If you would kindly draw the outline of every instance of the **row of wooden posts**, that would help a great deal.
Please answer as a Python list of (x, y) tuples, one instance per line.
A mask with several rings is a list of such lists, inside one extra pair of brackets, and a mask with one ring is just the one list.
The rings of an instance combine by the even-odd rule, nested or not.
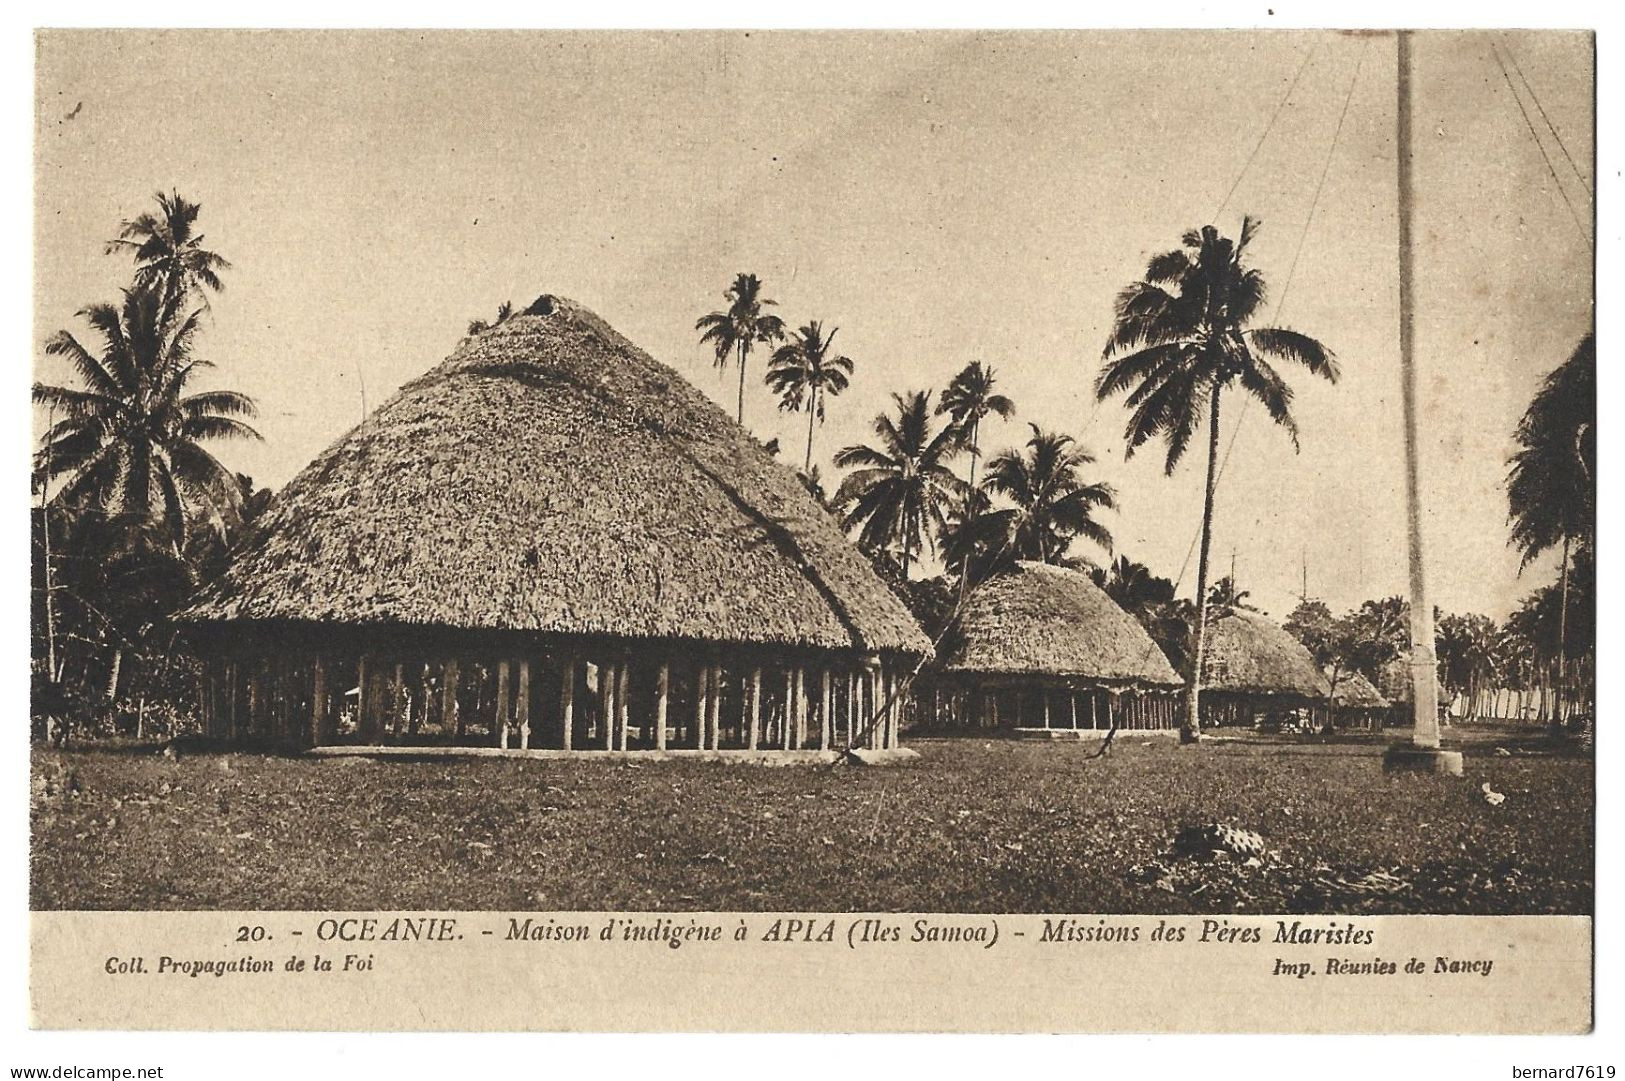
[(1180, 704), (1177, 693), (1168, 691), (1140, 691), (1099, 688), (1082, 689), (1036, 683), (993, 686), (941, 686), (932, 688), (932, 717), (937, 724), (952, 727), (1003, 727), (1085, 730), (1125, 729), (1154, 730), (1178, 728)]
[[(202, 672), (200, 703), (206, 732), (218, 738), (320, 746), (341, 742), (425, 742), (437, 713), (440, 739), (458, 743), (483, 736), (484, 744), (506, 749), (633, 750), (633, 729), (639, 732), (636, 749), (749, 750), (891, 749), (899, 745), (905, 682), (903, 669), (874, 657), (813, 665), (789, 659), (730, 668), (710, 660), (636, 662), (622, 655), (595, 659), (511, 657), (473, 661), (364, 654), (351, 658), (272, 652), (210, 659)], [(340, 727), (343, 713), (352, 719), (347, 731)], [(724, 710), (730, 688), (735, 700)]]

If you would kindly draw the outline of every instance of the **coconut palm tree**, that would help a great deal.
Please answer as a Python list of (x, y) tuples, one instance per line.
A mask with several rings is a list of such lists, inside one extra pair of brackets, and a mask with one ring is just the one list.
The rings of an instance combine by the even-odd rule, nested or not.
[(189, 382), (211, 363), (194, 355), (193, 340), (199, 324), (199, 310), (180, 316), (168, 307), (160, 285), (126, 290), (122, 306), (94, 305), (80, 313), (103, 339), (99, 355), (91, 352), (68, 331), (57, 332), (46, 344), (46, 353), (69, 361), (84, 387), (35, 383), (33, 397), (60, 417), (45, 432), (36, 459), (36, 484), (55, 489), (48, 503), (75, 515), (127, 522), (132, 528), (158, 525), (167, 543), (178, 553), (186, 545), (188, 515), (199, 512), (221, 529), (238, 504), (238, 480), (202, 444), (225, 438), (260, 438), (242, 418), (255, 416), (254, 402), (244, 395), (225, 389), (186, 394)]
[(990, 413), (1008, 421), (1015, 413), (1015, 405), (1011, 399), (994, 391), (997, 382), (994, 369), (977, 361), (972, 361), (956, 374), (943, 393), (936, 412), (949, 414), (962, 434), (971, 455), (969, 483), (973, 489), (977, 486), (976, 467), (980, 456), (979, 441), (980, 424)]
[(1524, 566), (1550, 548), (1561, 546), (1559, 626), (1559, 665), (1565, 664), (1571, 548), (1577, 544), (1584, 550), (1590, 548), (1594, 517), (1596, 380), (1594, 337), (1588, 333), (1565, 363), (1547, 375), (1514, 432), (1520, 449), (1512, 456), (1507, 482), (1512, 544), (1522, 552)]
[(1000, 522), (1015, 558), (1059, 565), (1075, 565), (1080, 561), (1067, 557), (1074, 538), (1082, 537), (1109, 551), (1113, 542), (1109, 530), (1092, 517), (1097, 510), (1116, 510), (1115, 494), (1110, 484), (1085, 482), (1083, 470), (1095, 461), (1071, 436), (1042, 430), (1037, 424), (1030, 424), (1032, 434), (1024, 451), (1006, 450), (991, 459), (982, 486), (988, 494), (1006, 497), (1015, 506), (988, 512), (988, 518)]
[[(1106, 345), (1095, 391), (1101, 400), (1126, 392), (1131, 414), (1125, 433), (1128, 456), (1149, 440), (1160, 438), (1167, 446), (1166, 469), (1171, 474), (1207, 412), (1208, 454), (1196, 596), (1206, 598), (1223, 389), (1236, 387), (1261, 403), (1272, 420), (1287, 431), (1297, 448), (1297, 429), (1290, 410), (1294, 391), (1268, 360), (1292, 362), (1333, 383), (1339, 373), (1331, 350), (1307, 335), (1280, 327), (1247, 328), (1260, 313), (1267, 289), (1262, 273), (1246, 266), (1243, 255), (1259, 224), (1247, 216), (1235, 241), (1222, 237), (1212, 225), (1185, 233), (1181, 248), (1152, 257), (1143, 279), (1130, 284), (1116, 299), (1114, 328)], [(1188, 741), (1199, 737), (1199, 687), (1205, 631), (1205, 606), (1199, 603), (1191, 651), (1192, 668), (1182, 737)]]
[(494, 322), (489, 322), (483, 319), (477, 318), (470, 321), (467, 327), (467, 336), (474, 336), (484, 332), (494, 326), (504, 323), (515, 313), (511, 301), (503, 301), (498, 308)]
[(843, 355), (831, 355), (832, 344), (838, 328), (824, 335), (819, 321), (811, 321), (800, 329), (798, 335), (774, 352), (765, 381), (780, 397), (782, 410), (797, 411), (805, 408), (809, 416), (804, 472), (811, 475), (814, 422), (824, 420), (826, 397), (837, 396), (847, 388), (854, 369), (853, 360)]
[(1227, 576), (1220, 579), (1209, 589), (1207, 605), (1214, 608), (1240, 608), (1249, 609), (1252, 607), (1247, 603), (1251, 591), (1240, 589), (1232, 577)]
[(136, 264), (135, 284), (139, 288), (156, 289), (163, 309), (172, 314), (182, 307), (185, 298), (195, 292), (207, 308), (207, 292), (221, 292), (225, 286), (219, 274), (232, 265), (217, 253), (204, 247), (205, 237), (196, 231), (201, 204), (190, 201), (173, 191), (167, 194), (160, 191), (154, 197), (158, 205), (158, 213), (146, 213), (122, 222), (118, 237), (106, 243), (108, 254), (123, 252), (132, 253)]
[(1105, 574), (1102, 589), (1121, 607), (1132, 614), (1139, 614), (1155, 606), (1172, 602), (1175, 595), (1174, 583), (1168, 579), (1155, 575), (1147, 565), (1137, 562), (1124, 555), (1118, 555)]
[(707, 314), (696, 322), (695, 329), (702, 331), (701, 342), (713, 345), (717, 367), (724, 367), (733, 359), (737, 360), (739, 378), (736, 420), (743, 424), (743, 400), (748, 357), (756, 343), (770, 344), (783, 339), (785, 332), (783, 319), (762, 310), (767, 307), (776, 306), (776, 302), (761, 296), (761, 283), (755, 274), (740, 273), (723, 295), (730, 305), (725, 309)]
[(947, 465), (962, 447), (957, 427), (951, 424), (933, 432), (930, 391), (917, 391), (906, 394), (893, 394), (897, 415), (877, 414), (873, 428), (881, 444), (877, 447), (862, 444), (845, 447), (833, 459), (838, 468), (854, 470), (843, 479), (835, 498), (847, 530), (859, 529), (859, 545), (872, 553), (896, 552), (905, 582), (914, 556), (942, 532), (950, 509), (967, 497), (967, 487)]
[(938, 536), (938, 549), (947, 572), (959, 579), (961, 594), (1007, 566), (1017, 558), (1010, 549), (1009, 522), (987, 515), (991, 502), (984, 490), (967, 488), (962, 499), (955, 501), (950, 507)]

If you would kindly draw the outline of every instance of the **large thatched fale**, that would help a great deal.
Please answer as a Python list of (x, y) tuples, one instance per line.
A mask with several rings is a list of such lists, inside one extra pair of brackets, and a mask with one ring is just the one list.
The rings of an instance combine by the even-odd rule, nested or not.
[(982, 583), (971, 593), (944, 649), (937, 692), (947, 694), (946, 712), (950, 722), (1052, 729), (1173, 728), (1177, 722), (1172, 692), (1183, 682), (1139, 622), (1121, 608), (1083, 572), (1040, 563), (1022, 562)]
[(919, 626), (797, 480), (704, 395), (576, 303), (545, 295), (516, 316), (464, 341), (447, 361), (415, 380), (315, 460), (280, 493), (221, 579), (206, 587), (180, 618), (215, 655), (204, 707), (223, 732), (265, 727), (320, 743), (348, 735), (337, 696), (354, 686), (353, 723), (361, 743), (485, 732), (491, 742), (562, 746), (665, 747), (669, 735), (694, 747), (827, 747), (843, 739), (894, 740), (895, 725), (864, 726), (871, 702), (885, 702), (900, 667), (931, 650)]
[(1253, 724), (1259, 714), (1278, 715), (1290, 711), (1324, 708), (1331, 686), (1311, 655), (1293, 636), (1260, 613), (1240, 608), (1209, 609), (1205, 638), (1201, 695), (1203, 724)]

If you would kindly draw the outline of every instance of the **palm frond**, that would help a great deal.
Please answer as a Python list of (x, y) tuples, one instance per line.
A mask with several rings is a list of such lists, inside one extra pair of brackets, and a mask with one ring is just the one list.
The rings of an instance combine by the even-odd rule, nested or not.
[(104, 394), (47, 384), (35, 383), (32, 389), (32, 398), (35, 403), (57, 410), (76, 420), (99, 417), (115, 416), (121, 406), (119, 400)]
[(217, 390), (192, 395), (179, 399), (178, 404), (184, 414), (189, 417), (198, 417), (211, 414), (222, 416), (243, 417), (257, 417), (257, 405), (249, 396), (233, 391)]
[(181, 434), (188, 440), (239, 439), (251, 441), (263, 441), (261, 434), (254, 428), (234, 418), (216, 415), (203, 414), (189, 417), (181, 425)]
[(859, 444), (844, 447), (835, 454), (833, 462), (836, 467), (844, 469), (853, 468), (868, 468), (886, 470), (897, 468), (896, 459), (866, 445)]
[(1191, 262), (1188, 252), (1182, 249), (1176, 249), (1153, 256), (1148, 262), (1144, 281), (1157, 286), (1177, 284), (1191, 270)]
[(1153, 346), (1103, 362), (1094, 384), (1098, 400), (1104, 400), (1131, 387), (1152, 379), (1159, 370), (1181, 363), (1191, 350), (1185, 342), (1172, 342)]
[(1251, 330), (1246, 335), (1249, 344), (1259, 352), (1275, 357), (1296, 362), (1315, 374), (1335, 383), (1340, 375), (1334, 354), (1319, 341), (1291, 329), (1270, 327)]
[(1271, 420), (1288, 432), (1295, 451), (1299, 449), (1299, 431), (1291, 412), (1293, 391), (1273, 368), (1260, 358), (1254, 358), (1251, 363), (1243, 367), (1240, 376), (1241, 385), (1265, 407)]

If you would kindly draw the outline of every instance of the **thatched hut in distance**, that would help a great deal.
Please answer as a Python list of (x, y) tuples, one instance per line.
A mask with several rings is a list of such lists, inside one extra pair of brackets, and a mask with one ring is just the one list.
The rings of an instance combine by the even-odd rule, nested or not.
[[(1409, 727), (1414, 723), (1413, 706), (1412, 672), (1409, 654), (1403, 653), (1386, 662), (1377, 672), (1377, 687), (1388, 703), (1387, 722), (1390, 726)], [(1440, 680), (1436, 693), (1440, 708), (1440, 723), (1450, 724), (1450, 696), (1446, 694)]]
[(889, 709), (902, 670), (932, 648), (917, 624), (793, 475), (701, 393), (574, 302), (545, 295), (519, 314), (463, 342), (447, 361), (414, 381), (316, 459), (278, 495), (223, 577), (206, 588), (179, 619), (206, 658), (202, 705), (211, 734), (307, 744), (472, 744), (504, 748), (757, 750), (895, 746), (898, 710)]
[(1392, 705), (1363, 674), (1357, 671), (1346, 671), (1338, 674), (1331, 696), (1333, 707), (1331, 722), (1336, 726), (1362, 726), (1381, 729)]
[(1330, 691), (1330, 684), (1307, 649), (1290, 634), (1262, 614), (1241, 608), (1209, 609), (1206, 631), (1200, 699), (1203, 727), (1281, 722), (1294, 713), (1309, 715), (1324, 712)]
[(1177, 727), (1176, 689), (1183, 683), (1144, 628), (1081, 572), (1040, 563), (1022, 562), (984, 582), (971, 593), (945, 648), (932, 688), (936, 714), (952, 724), (1058, 732), (1104, 732), (1114, 727), (1130, 729), (1173, 729)]

